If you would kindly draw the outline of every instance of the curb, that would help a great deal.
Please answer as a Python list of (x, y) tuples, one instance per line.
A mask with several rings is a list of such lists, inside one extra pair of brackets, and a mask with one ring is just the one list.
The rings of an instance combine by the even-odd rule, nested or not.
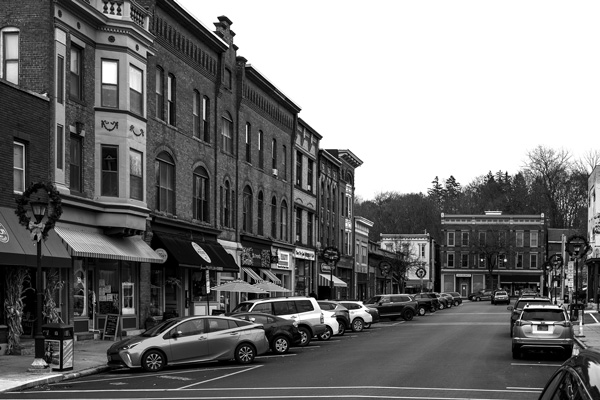
[[(25, 383), (21, 385), (11, 388), (9, 392), (14, 392), (32, 388), (41, 385), (46, 384), (50, 384), (60, 382), (64, 380), (68, 380), (75, 379), (81, 377), (95, 374), (107, 371), (113, 368), (109, 366), (98, 366), (85, 369), (80, 371), (74, 372), (70, 372), (63, 374), (55, 375), (51, 377), (41, 379)], [(9, 391), (5, 391), (5, 393)]]

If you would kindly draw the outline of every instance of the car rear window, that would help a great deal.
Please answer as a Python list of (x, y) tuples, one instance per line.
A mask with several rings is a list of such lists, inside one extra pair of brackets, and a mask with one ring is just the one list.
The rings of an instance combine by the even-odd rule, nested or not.
[(381, 302), (382, 296), (375, 296), (369, 299), (369, 300), (364, 303), (366, 304), (377, 304), (380, 300)]
[(236, 306), (232, 312), (246, 312), (250, 311), (254, 303), (248, 302), (242, 302)]
[(565, 321), (565, 313), (561, 310), (545, 310), (536, 309), (532, 310), (527, 310), (523, 311), (521, 318), (522, 320), (533, 321)]
[(520, 300), (516, 303), (515, 308), (522, 309), (525, 305), (530, 304), (530, 305), (535, 304), (551, 304), (550, 300), (546, 299), (530, 299), (526, 300)]
[(307, 312), (314, 311), (315, 309), (312, 302), (309, 300), (298, 300), (294, 302), (297, 309), (297, 312), (301, 313), (303, 312)]

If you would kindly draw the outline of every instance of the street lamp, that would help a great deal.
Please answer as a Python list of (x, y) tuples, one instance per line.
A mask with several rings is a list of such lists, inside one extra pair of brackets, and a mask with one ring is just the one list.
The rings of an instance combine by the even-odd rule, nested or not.
[(337, 263), (340, 258), (340, 253), (338, 249), (334, 247), (328, 247), (323, 250), (322, 256), (326, 260), (329, 267), (330, 273), (330, 296), (332, 300), (335, 299), (334, 292), (333, 272)]
[[(586, 238), (582, 236), (576, 235), (572, 235), (567, 241), (566, 245), (566, 249), (572, 259), (573, 257), (575, 261), (575, 276), (574, 295), (576, 292), (575, 299), (575, 303), (572, 309), (578, 313), (580, 308), (578, 302), (580, 294), (579, 291), (579, 270), (578, 263), (579, 259), (585, 256), (589, 250), (590, 247)], [(581, 326), (580, 331), (581, 333)]]
[(46, 216), (48, 203), (38, 196), (37, 200), (29, 202), (33, 216), (36, 222), (29, 221), (29, 230), (37, 248), (36, 290), (36, 308), (35, 331), (35, 358), (31, 366), (32, 370), (44, 370), (48, 365), (44, 359), (44, 337), (42, 331), (43, 288), (42, 269), (42, 251), (41, 253), (43, 232), (44, 228), (43, 219)]
[[(556, 292), (557, 282), (561, 279), (557, 277), (556, 272), (562, 267), (563, 263), (563, 257), (558, 253), (551, 256), (548, 260), (546, 264), (546, 268), (548, 269), (548, 281), (550, 281), (550, 271), (553, 278), (551, 280), (554, 293), (554, 304), (557, 305), (557, 294)], [(549, 289), (550, 291), (550, 284)]]
[(384, 281), (383, 294), (386, 294), (387, 281), (387, 277), (389, 273), (391, 268), (390, 264), (386, 261), (381, 261), (379, 264), (379, 268), (381, 273), (384, 278)]

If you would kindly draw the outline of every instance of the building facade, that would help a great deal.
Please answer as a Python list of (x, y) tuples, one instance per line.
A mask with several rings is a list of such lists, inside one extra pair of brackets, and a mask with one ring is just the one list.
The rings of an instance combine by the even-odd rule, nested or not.
[(503, 288), (514, 296), (524, 289), (542, 290), (544, 280), (544, 272), (542, 266), (546, 259), (547, 228), (544, 215), (504, 215), (500, 212), (491, 211), (481, 215), (441, 215), (442, 241), (440, 250), (441, 262), (441, 291), (455, 291), (466, 297), (470, 293), (483, 289)]

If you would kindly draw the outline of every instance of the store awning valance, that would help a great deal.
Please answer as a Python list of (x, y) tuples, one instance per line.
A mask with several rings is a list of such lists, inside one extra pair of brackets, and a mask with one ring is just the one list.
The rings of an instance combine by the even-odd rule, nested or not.
[(319, 279), (319, 286), (329, 286), (331, 281), (330, 278), (333, 278), (333, 282), (335, 287), (347, 287), (347, 285), (345, 282), (334, 275), (332, 276), (328, 274), (325, 274), (321, 273)]
[(278, 285), (281, 285), (281, 280), (277, 278), (277, 277), (271, 270), (262, 268), (260, 269), (259, 269), (270, 281)]
[[(14, 209), (4, 207), (0, 207), (0, 265), (15, 265), (32, 267), (36, 267), (37, 263), (37, 253), (36, 242), (33, 241), (28, 230), (20, 224)], [(42, 267), (47, 268), (71, 268), (71, 258), (67, 250), (55, 232), (51, 229), (46, 240), (42, 242)]]
[(174, 258), (178, 262), (180, 266), (194, 268), (209, 269), (227, 272), (238, 273), (239, 269), (234, 259), (218, 242), (206, 241), (196, 241), (189, 239), (170, 235), (163, 233), (155, 232), (156, 237), (160, 243), (156, 243), (155, 248), (163, 246), (168, 253), (168, 256)]
[(136, 262), (163, 263), (163, 259), (149, 246), (144, 242), (140, 236), (124, 237), (114, 237), (105, 235), (100, 233), (74, 230), (60, 227), (55, 227), (56, 232), (66, 245), (71, 256), (120, 260)]
[(257, 283), (259, 282), (263, 282), (264, 281), (252, 268), (248, 267), (242, 267), (242, 271), (246, 273), (248, 276), (249, 277)]

